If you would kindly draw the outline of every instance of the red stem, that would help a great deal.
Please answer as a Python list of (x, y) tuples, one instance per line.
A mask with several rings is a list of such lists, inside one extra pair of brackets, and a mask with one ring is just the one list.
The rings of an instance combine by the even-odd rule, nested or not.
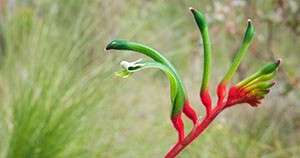
[(198, 120), (194, 127), (186, 137), (181, 141), (176, 144), (175, 145), (166, 155), (165, 158), (174, 158), (195, 139), (203, 132), (218, 115), (226, 106), (226, 104), (219, 104), (221, 105), (217, 105), (209, 115), (206, 115), (206, 116), (202, 121)]

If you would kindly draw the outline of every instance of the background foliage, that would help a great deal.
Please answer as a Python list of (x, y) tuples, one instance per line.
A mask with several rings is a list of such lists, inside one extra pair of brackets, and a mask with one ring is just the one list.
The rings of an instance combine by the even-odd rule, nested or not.
[(256, 1), (252, 0), (247, 1), (241, 0), (212, 2), (207, 0), (199, 1), (184, 1), (177, 0), (170, 2), (154, 0), (128, 1), (118, 0), (111, 1), (99, 0), (74, 0), (70, 1), (52, 0), (0, 0), (0, 153), (0, 157), (123, 157), (162, 157), (176, 141), (177, 138), (169, 120), (169, 107), (168, 80), (159, 72), (146, 70), (143, 74), (139, 73), (125, 80), (111, 76), (113, 72), (119, 70), (118, 63), (123, 59), (135, 60), (141, 57), (135, 54), (104, 53), (103, 48), (113, 39), (126, 39), (150, 45), (160, 51), (172, 61), (180, 73), (187, 87), (191, 103), (200, 115), (205, 115), (204, 108), (199, 104), (198, 95), (202, 70), (202, 47), (199, 32), (187, 7), (193, 6), (204, 12), (208, 19), (213, 51), (211, 93), (215, 93), (216, 86), (228, 68), (231, 61), (240, 46), (248, 18), (252, 19), (256, 29), (256, 36), (235, 77), (236, 81), (253, 72), (263, 65), (279, 58), (283, 58), (283, 64), (277, 76), (277, 85), (259, 108), (252, 108), (244, 105), (230, 109), (217, 118), (216, 122), (178, 157), (262, 157), (266, 158), (281, 157), (296, 157), (300, 155), (300, 93), (299, 59), (300, 41), (300, 2), (295, 0)]

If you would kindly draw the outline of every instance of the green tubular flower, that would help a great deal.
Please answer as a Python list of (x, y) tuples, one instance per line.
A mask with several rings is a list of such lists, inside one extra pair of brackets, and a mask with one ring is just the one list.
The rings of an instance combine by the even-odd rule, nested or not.
[(254, 27), (250, 19), (248, 21), (248, 25), (245, 33), (243, 42), (241, 48), (240, 47), (239, 51), (235, 57), (233, 62), (227, 73), (221, 82), (221, 84), (227, 84), (233, 75), (234, 73), (237, 69), (244, 55), (251, 43), (254, 37), (255, 32)]
[(250, 19), (248, 19), (248, 25), (246, 30), (245, 33), (242, 45), (234, 59), (234, 60), (225, 76), (219, 84), (217, 90), (218, 99), (218, 103), (219, 105), (222, 104), (224, 97), (225, 99), (226, 93), (226, 88), (228, 83), (233, 75), (237, 69), (245, 53), (252, 41), (254, 37), (255, 32), (254, 27)]
[(206, 20), (204, 15), (199, 11), (194, 8), (190, 7), (190, 9), (194, 16), (194, 18), (199, 29), (201, 33), (201, 35), (203, 42), (204, 61), (203, 66), (203, 72), (202, 83), (200, 93), (201, 100), (204, 105), (206, 108), (207, 113), (210, 113), (211, 111), (211, 98), (209, 94), (209, 84), (211, 61), (211, 47), (208, 29)]
[(203, 69), (204, 67), (203, 76), (201, 90), (201, 92), (207, 91), (209, 83), (210, 72), (211, 62), (211, 47), (209, 35), (207, 24), (205, 17), (202, 13), (194, 8), (191, 7), (190, 10), (191, 10), (193, 14), (197, 25), (201, 33), (201, 35), (203, 42), (204, 60), (204, 64)]
[[(176, 97), (172, 99), (178, 100), (179, 103), (183, 99), (179, 98), (180, 95), (184, 96), (184, 101), (187, 101), (187, 97), (185, 88), (184, 87), (183, 83), (173, 65), (162, 55), (157, 51), (149, 47), (142, 44), (132, 42), (124, 40), (114, 40), (107, 45), (106, 50), (114, 49), (119, 50), (128, 50), (137, 52), (145, 55), (151, 58), (155, 61), (164, 65), (172, 72), (174, 77), (177, 81), (178, 87), (177, 93), (182, 93), (180, 94), (176, 94)], [(197, 120), (197, 117), (195, 111), (191, 108), (189, 104), (184, 104), (184, 106), (182, 105), (177, 105), (176, 107), (172, 107), (172, 111), (171, 116), (172, 119), (183, 111), (195, 124)], [(125, 73), (129, 73), (127, 72), (122, 72)]]

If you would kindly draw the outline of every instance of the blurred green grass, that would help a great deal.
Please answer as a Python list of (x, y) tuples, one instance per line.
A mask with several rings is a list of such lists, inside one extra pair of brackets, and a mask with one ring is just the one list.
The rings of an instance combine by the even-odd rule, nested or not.
[[(170, 107), (167, 81), (161, 73), (154, 71), (145, 71), (125, 80), (111, 76), (113, 72), (119, 70), (118, 63), (123, 59), (136, 59), (142, 57), (133, 53), (123, 54), (115, 52), (105, 53), (102, 48), (113, 39), (126, 39), (150, 45), (159, 50), (173, 62), (182, 76), (187, 88), (191, 102), (200, 115), (205, 115), (204, 108), (199, 104), (198, 95), (202, 68), (201, 43), (199, 33), (187, 8), (193, 6), (200, 9), (207, 15), (212, 43), (213, 59), (211, 87), (212, 95), (218, 82), (223, 76), (240, 44), (247, 19), (252, 18), (256, 29), (256, 38), (234, 79), (236, 81), (276, 58), (281, 57), (284, 62), (277, 78), (278, 84), (259, 108), (255, 109), (244, 105), (225, 111), (208, 130), (186, 149), (179, 157), (262, 157), (267, 158), (280, 157), (296, 157), (300, 155), (300, 145), (299, 70), (299, 47), (300, 39), (289, 21), (283, 21), (277, 11), (279, 7), (270, 1), (262, 4), (259, 0), (246, 4), (223, 1), (217, 2), (205, 1), (199, 2), (189, 1), (183, 2), (178, 0), (170, 2), (158, 1), (127, 1), (75, 0), (71, 1), (49, 0), (35, 1), (1, 0), (0, 31), (1, 62), (0, 69), (0, 157), (146, 157), (162, 157), (176, 141), (176, 135), (169, 120), (169, 111)], [(293, 20), (294, 13), (290, 1), (283, 6), (288, 20)], [(190, 122), (185, 120), (188, 130), (191, 126)]]

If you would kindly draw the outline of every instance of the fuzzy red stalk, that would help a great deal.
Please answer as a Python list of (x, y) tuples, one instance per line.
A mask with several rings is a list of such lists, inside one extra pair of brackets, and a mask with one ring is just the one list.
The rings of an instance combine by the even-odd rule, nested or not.
[(182, 119), (181, 114), (180, 114), (176, 116), (171, 118), (171, 120), (175, 129), (177, 130), (178, 134), (178, 143), (182, 142), (184, 138), (184, 123)]
[(264, 86), (259, 88), (263, 88), (261, 89), (256, 89), (256, 91), (249, 88), (248, 89), (244, 87), (239, 87), (235, 85), (230, 88), (228, 94), (227, 100), (223, 102), (223, 98), (224, 100), (226, 94), (225, 90), (226, 84), (220, 84), (218, 88), (218, 92), (219, 100), (217, 104), (213, 110), (207, 114), (205, 118), (202, 121), (198, 120), (197, 121), (194, 127), (186, 137), (185, 137), (179, 142), (169, 151), (165, 157), (166, 158), (173, 158), (175, 157), (186, 147), (205, 130), (218, 115), (225, 109), (234, 105), (240, 104), (242, 103), (246, 103), (253, 107), (257, 107), (261, 102), (262, 99), (264, 99), (264, 95), (270, 92), (269, 88), (270, 88), (275, 85), (275, 82), (272, 82), (268, 84), (264, 84)]
[(182, 141), (177, 143), (167, 154), (165, 157), (166, 158), (174, 158), (195, 139), (209, 126), (222, 110), (224, 110), (227, 105), (228, 104), (224, 103), (220, 105), (218, 105), (213, 109), (209, 115), (206, 115), (206, 116), (202, 121), (198, 120), (195, 125), (193, 129), (190, 132)]

